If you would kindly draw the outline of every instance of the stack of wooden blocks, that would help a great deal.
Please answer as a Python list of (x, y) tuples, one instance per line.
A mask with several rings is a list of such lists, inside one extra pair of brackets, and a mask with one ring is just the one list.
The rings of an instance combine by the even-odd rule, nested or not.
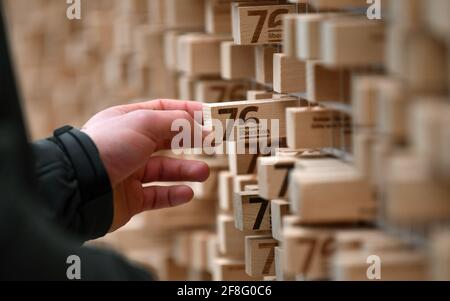
[[(188, 154), (183, 157), (203, 160), (211, 166), (211, 178), (204, 184), (192, 184), (197, 198), (188, 206), (148, 214), (134, 220), (130, 227), (104, 240), (135, 259), (155, 266), (161, 279), (218, 280), (369, 280), (405, 280), (450, 279), (450, 156), (448, 150), (450, 146), (450, 93), (450, 2), (446, 0), (383, 0), (368, 4), (366, 0), (291, 0), (287, 1), (179, 0), (115, 0), (112, 10), (105, 2), (98, 0), (96, 9), (89, 13), (92, 24), (79, 31), (86, 33), (80, 38), (95, 60), (101, 60), (101, 90), (118, 101), (126, 97), (170, 97), (204, 102), (204, 125), (211, 126), (241, 119), (277, 121), (279, 126), (263, 131), (244, 132), (243, 137), (226, 135), (222, 144), (229, 153), (225, 155)], [(241, 137), (244, 141), (245, 155), (235, 151)], [(263, 141), (267, 149), (252, 146)], [(381, 276), (375, 271), (379, 259)], [(381, 20), (376, 19), (379, 7)], [(100, 17), (104, 13), (114, 17)]]

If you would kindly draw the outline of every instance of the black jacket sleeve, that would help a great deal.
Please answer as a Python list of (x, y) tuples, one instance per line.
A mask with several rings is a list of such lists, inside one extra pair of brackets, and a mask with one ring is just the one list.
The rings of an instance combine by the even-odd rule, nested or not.
[(45, 209), (44, 213), (48, 219), (55, 221), (73, 233), (83, 241), (97, 238), (106, 235), (111, 225), (113, 217), (113, 202), (112, 191), (107, 173), (103, 165), (96, 147), (92, 140), (85, 134), (70, 127), (65, 127), (55, 132), (54, 137), (34, 143), (33, 148), (35, 160), (35, 167), (38, 190), (44, 201), (40, 206)]

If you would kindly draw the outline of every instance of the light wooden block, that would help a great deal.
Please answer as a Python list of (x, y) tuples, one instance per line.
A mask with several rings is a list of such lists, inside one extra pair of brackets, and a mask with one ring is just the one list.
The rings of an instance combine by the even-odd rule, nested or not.
[[(220, 48), (221, 42), (229, 40), (227, 36), (214, 36), (195, 33), (193, 34), (186, 34), (179, 37), (177, 41), (177, 60), (178, 70), (192, 76), (220, 75), (221, 71), (221, 61)], [(206, 52), (208, 55), (204, 56)]]
[(233, 31), (234, 42), (237, 44), (257, 44), (282, 43), (282, 15), (295, 12), (295, 6), (291, 4), (269, 5), (251, 5), (235, 3), (232, 7)]
[(275, 148), (284, 147), (286, 143), (284, 138), (280, 141), (276, 140), (272, 141), (265, 139), (259, 139), (257, 140), (252, 140), (244, 142), (227, 141), (227, 148), (229, 163), (230, 172), (234, 175), (256, 174), (257, 170), (257, 158), (265, 156), (269, 156), (275, 153)]
[(260, 183), (260, 196), (266, 199), (272, 200), (279, 198), (287, 198), (288, 187), (289, 181), (289, 174), (293, 169), (295, 165), (296, 157), (279, 158), (281, 157), (268, 157), (266, 158), (258, 158), (258, 183)]
[(317, 60), (321, 58), (321, 47), (322, 49), (321, 40), (321, 26), (324, 20), (329, 18), (333, 15), (329, 13), (314, 13), (310, 14), (304, 14), (297, 17), (295, 23), (296, 30), (297, 34), (296, 43), (296, 55), (298, 59), (303, 60)]
[(232, 30), (231, 19), (231, 0), (206, 0), (205, 7), (206, 16), (205, 17), (205, 22), (206, 32), (212, 34), (231, 34)]
[(352, 78), (352, 108), (353, 124), (358, 129), (362, 129), (373, 130), (377, 125), (377, 113), (379, 89), (379, 84), (384, 78), (380, 76), (360, 76)]
[(258, 196), (259, 191), (244, 191), (235, 194), (234, 199), (234, 216), (236, 228), (242, 231), (271, 231), (270, 203), (271, 202)]
[[(343, 10), (351, 8), (355, 9), (358, 8), (368, 8), (367, 0), (308, 0), (307, 2), (310, 6), (319, 11), (334, 10)], [(305, 0), (289, 0), (289, 2), (294, 3), (300, 3), (300, 4), (305, 2)]]
[(197, 271), (208, 271), (209, 268), (208, 263), (208, 240), (214, 235), (210, 232), (206, 231), (197, 231), (192, 233), (192, 243), (191, 248), (192, 246), (191, 257), (191, 268)]
[(295, 276), (299, 279), (304, 280), (325, 280), (330, 278), (328, 274), (329, 261), (333, 255), (335, 250), (335, 234), (336, 230), (331, 228), (314, 228), (299, 226), (301, 227), (285, 227), (283, 230), (283, 237), (284, 263), (283, 261), (284, 272), (291, 277)]
[(303, 222), (312, 224), (323, 223), (368, 222), (374, 221), (377, 211), (376, 203), (370, 185), (360, 174), (355, 171), (344, 169), (333, 172), (326, 172), (326, 169), (311, 171), (306, 170), (304, 171), (298, 170), (291, 174), (291, 182), (289, 188), (289, 195), (291, 203), (291, 211), (301, 218)]
[(271, 46), (259, 46), (255, 48), (255, 54), (256, 82), (265, 85), (269, 85), (273, 83), (273, 55), (280, 52), (279, 48)]
[(275, 275), (274, 253), (275, 251), (274, 249), (279, 243), (270, 236), (246, 236), (245, 241), (245, 252), (246, 272), (248, 275), (256, 277), (261, 276)]
[(200, 80), (195, 82), (195, 100), (198, 101), (208, 103), (215, 103), (229, 101), (246, 100), (246, 93), (250, 86), (248, 82), (244, 81), (234, 80)]
[(273, 94), (274, 93), (263, 90), (251, 90), (247, 91), (247, 100), (253, 100), (270, 99), (272, 96)]
[(222, 78), (227, 79), (234, 79), (255, 78), (255, 50), (253, 46), (245, 45), (237, 45), (230, 41), (228, 42), (223, 42), (221, 45), (221, 74)]
[(305, 62), (300, 61), (296, 59), (280, 53), (276, 53), (273, 57), (273, 88), (275, 92), (282, 93), (302, 93), (306, 91), (306, 66)]
[(421, 227), (447, 220), (450, 216), (450, 190), (448, 186), (440, 184), (432, 179), (432, 171), (426, 160), (413, 154), (406, 154), (394, 156), (388, 161), (386, 196), (386, 202), (384, 203), (385, 213), (385, 221), (390, 224), (410, 229), (413, 227)]
[(249, 276), (245, 271), (245, 260), (236, 260), (225, 258), (218, 258), (215, 262), (215, 268), (213, 274), (213, 281), (254, 281), (261, 280), (261, 278)]
[(300, 108), (288, 108), (286, 112), (287, 134), (287, 143), (290, 148), (299, 149), (303, 149), (340, 148), (345, 145), (350, 145), (349, 140), (351, 140), (351, 122), (349, 116), (334, 110), (318, 107), (310, 108), (306, 107)]
[(385, 29), (383, 23), (377, 21), (369, 20), (366, 17), (342, 18), (324, 21), (322, 28), (321, 40), (322, 46), (322, 59), (325, 65), (334, 66), (370, 66), (384, 63), (385, 37)]
[(246, 235), (251, 235), (254, 233), (251, 231), (241, 231), (236, 229), (233, 215), (224, 214), (220, 213), (217, 217), (217, 226), (218, 244), (220, 253), (228, 258), (240, 259), (244, 259), (245, 255), (245, 243), (244, 243)]
[(347, 103), (350, 101), (350, 85), (351, 81), (350, 78), (351, 76), (350, 71), (342, 68), (328, 68), (318, 61), (309, 60), (306, 64), (306, 90), (307, 94), (306, 98), (310, 101), (315, 102), (325, 102), (329, 101)]
[(272, 235), (276, 240), (280, 241), (282, 240), (283, 218), (285, 216), (289, 214), (289, 202), (286, 200), (275, 199), (277, 200), (271, 200), (271, 217), (272, 231)]
[(431, 240), (431, 244), (430, 248), (432, 255), (431, 271), (433, 280), (442, 281), (450, 281), (450, 232), (447, 227), (447, 229), (443, 229), (437, 230), (432, 233)]
[(166, 0), (165, 3), (165, 22), (167, 27), (171, 29), (181, 29), (198, 30), (204, 28), (205, 16), (205, 4), (204, 0)]
[(233, 209), (233, 175), (231, 172), (227, 171), (223, 171), (221, 172), (220, 172), (218, 177), (219, 187), (218, 189), (219, 193), (219, 210), (225, 213), (232, 213)]
[[(286, 137), (285, 116), (285, 112), (286, 108), (299, 106), (299, 100), (286, 98), (279, 100), (266, 100), (248, 101), (228, 102), (217, 104), (204, 104), (203, 109), (204, 127), (221, 133), (222, 137), (213, 137), (217, 140), (230, 141), (235, 141), (245, 139), (259, 138), (276, 139)], [(216, 125), (220, 125), (223, 131), (218, 131)], [(262, 123), (255, 124), (255, 119), (259, 119)], [(275, 129), (278, 121), (278, 131)], [(221, 141), (215, 141), (215, 143), (221, 143)]]
[(276, 247), (275, 248), (275, 267), (276, 281), (295, 281), (295, 277), (290, 276), (286, 274), (283, 267), (284, 261), (284, 251), (282, 247), (278, 246)]

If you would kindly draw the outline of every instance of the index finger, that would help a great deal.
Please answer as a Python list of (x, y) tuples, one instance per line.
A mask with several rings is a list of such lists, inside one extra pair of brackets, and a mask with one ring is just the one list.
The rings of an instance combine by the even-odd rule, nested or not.
[(194, 101), (188, 101), (168, 99), (158, 99), (154, 100), (132, 104), (124, 105), (117, 107), (117, 108), (126, 113), (138, 110), (147, 110), (178, 111), (187, 111), (194, 119), (194, 112), (202, 112), (202, 103)]

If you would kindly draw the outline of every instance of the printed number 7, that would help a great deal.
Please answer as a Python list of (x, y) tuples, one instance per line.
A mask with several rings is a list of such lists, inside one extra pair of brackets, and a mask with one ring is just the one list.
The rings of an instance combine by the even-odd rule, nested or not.
[(264, 266), (263, 269), (262, 274), (265, 275), (269, 274), (271, 267), (274, 261), (275, 252), (274, 248), (279, 244), (275, 243), (262, 243), (258, 245), (260, 249), (270, 248), (270, 250)]
[(268, 207), (269, 201), (265, 199), (261, 198), (253, 198), (249, 200), (249, 203), (252, 204), (261, 203), (261, 205), (253, 227), (253, 230), (259, 230), (261, 226), (265, 213)]

